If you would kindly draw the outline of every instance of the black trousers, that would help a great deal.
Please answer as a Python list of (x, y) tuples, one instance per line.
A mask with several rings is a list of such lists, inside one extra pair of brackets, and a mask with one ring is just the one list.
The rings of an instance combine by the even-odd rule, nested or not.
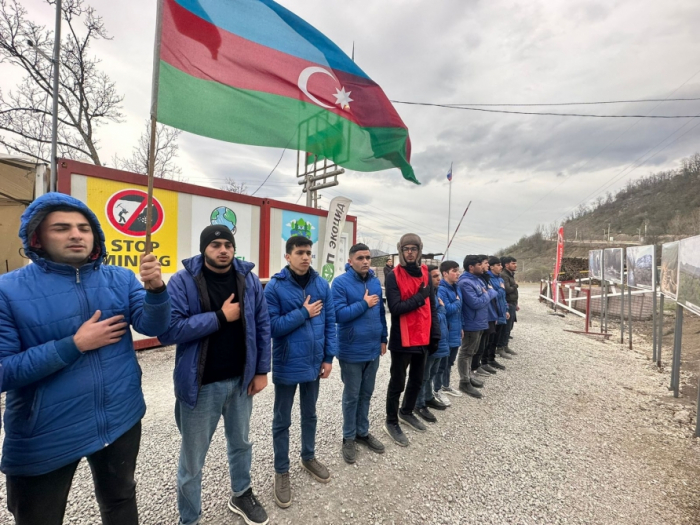
[[(391, 358), (390, 379), (387, 392), (386, 409), (387, 414), (386, 421), (391, 424), (398, 424), (399, 403), (402, 392), (404, 393), (403, 402), (401, 406), (401, 413), (407, 415), (413, 412), (419, 392), (422, 386), (427, 356), (427, 347), (420, 353), (414, 353), (391, 351)], [(408, 368), (408, 384), (405, 383)]]
[[(99, 505), (103, 525), (138, 525), (138, 518), (134, 474), (141, 436), (141, 422), (139, 422), (110, 445), (87, 457), (94, 481), (96, 497)], [(8, 510), (15, 516), (15, 525), (62, 525), (69, 491), (79, 460), (53, 471), (39, 476), (6, 476)]]
[(482, 364), (487, 364), (494, 361), (496, 357), (496, 348), (501, 346), (500, 341), (506, 325), (496, 325), (494, 333), (490, 334), (488, 340), (486, 348), (484, 353), (482, 357)]
[(480, 367), (482, 363), (486, 364), (488, 361), (487, 351), (488, 343), (490, 340), (492, 334), (490, 334), (485, 330), (482, 334), (477, 352), (472, 360), (471, 367), (472, 371), (474, 371)]

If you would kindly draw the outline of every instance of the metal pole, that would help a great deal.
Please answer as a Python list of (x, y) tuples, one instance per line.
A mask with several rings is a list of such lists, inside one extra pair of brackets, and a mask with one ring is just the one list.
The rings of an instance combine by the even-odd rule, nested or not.
[(605, 280), (604, 257), (604, 250), (601, 250), (601, 268), (600, 291), (600, 301), (601, 329), (601, 333), (603, 333), (605, 329), (605, 313), (604, 302), (605, 298), (604, 287)]
[(624, 344), (624, 325), (625, 327), (624, 320), (624, 284), (621, 283), (620, 286), (620, 344)]
[(700, 437), (700, 381), (699, 379), (698, 390), (698, 401), (696, 405), (696, 422), (695, 437)]
[(657, 361), (658, 351), (658, 337), (657, 314), (657, 292), (655, 286), (654, 288), (652, 298), (652, 314), (653, 334), (652, 359), (655, 363)]
[[(592, 278), (589, 270), (589, 290), (588, 299), (587, 301), (590, 308), (590, 299), (592, 292)], [(588, 331), (588, 327), (592, 327), (592, 319), (589, 311), (587, 319), (587, 329)]]
[(628, 329), (629, 349), (631, 350), (633, 349), (632, 330), (632, 289), (628, 285)]
[(62, 19), (61, 0), (56, 0), (55, 32), (54, 37), (53, 64), (53, 84), (52, 125), (51, 156), (50, 191), (57, 191), (57, 171), (58, 167), (57, 154), (57, 137), (58, 115), (58, 99), (59, 77), (60, 54), (61, 38), (61, 21)]
[(151, 116), (150, 140), (149, 149), (148, 180), (147, 202), (146, 213), (146, 225), (145, 248), (145, 254), (150, 254), (152, 250), (151, 235), (153, 217), (152, 212), (154, 173), (156, 138), (156, 128), (157, 124), (155, 116)]
[(671, 376), (671, 387), (674, 397), (679, 397), (680, 368), (681, 364), (682, 327), (683, 325), (683, 309), (680, 305), (676, 305), (676, 321), (674, 337), (674, 345), (673, 360)]
[(661, 367), (662, 351), (663, 335), (664, 313), (664, 303), (665, 297), (661, 293), (659, 301), (658, 329), (657, 342), (657, 351), (656, 362), (658, 367)]
[[(452, 182), (451, 180), (448, 182), (449, 186), (448, 209), (447, 233), (448, 248), (445, 252), (445, 258), (448, 258), (449, 250), (450, 233), (451, 227), (450, 229), (451, 207), (451, 186)], [(451, 163), (450, 174), (452, 171), (452, 165)]]

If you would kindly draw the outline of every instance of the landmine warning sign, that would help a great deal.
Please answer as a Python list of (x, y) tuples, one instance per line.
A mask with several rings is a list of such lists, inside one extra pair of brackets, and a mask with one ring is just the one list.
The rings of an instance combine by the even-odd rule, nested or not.
[[(147, 193), (143, 191), (134, 189), (127, 189), (115, 193), (108, 200), (105, 211), (107, 217), (111, 225), (118, 231), (126, 235), (137, 237), (145, 237), (146, 233), (147, 205)], [(152, 207), (152, 234), (158, 231), (164, 222), (164, 211), (159, 201), (154, 196)]]
[[(147, 188), (114, 181), (87, 177), (87, 204), (96, 214), (105, 232), (107, 255), (104, 263), (127, 268), (138, 273), (140, 255), (145, 252), (145, 233)], [(154, 188), (152, 241), (154, 254), (161, 263), (163, 274), (175, 273), (177, 266), (177, 243), (178, 193)]]

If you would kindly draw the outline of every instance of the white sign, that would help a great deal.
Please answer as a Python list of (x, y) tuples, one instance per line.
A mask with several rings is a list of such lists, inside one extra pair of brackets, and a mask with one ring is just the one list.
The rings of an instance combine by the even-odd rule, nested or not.
[(227, 226), (233, 232), (236, 243), (236, 249), (235, 254), (236, 258), (247, 261), (256, 262), (251, 260), (252, 249), (252, 232), (253, 228), (252, 217), (252, 205), (194, 195), (192, 195), (192, 217), (191, 221), (192, 235), (192, 246), (194, 250), (199, 247), (200, 234), (205, 227), (215, 224)]
[(335, 197), (331, 202), (329, 206), (328, 214), (325, 231), (325, 237), (322, 251), (323, 257), (321, 269), (321, 275), (330, 283), (336, 274), (336, 268), (339, 262), (341, 239), (347, 213), (352, 200), (344, 197)]

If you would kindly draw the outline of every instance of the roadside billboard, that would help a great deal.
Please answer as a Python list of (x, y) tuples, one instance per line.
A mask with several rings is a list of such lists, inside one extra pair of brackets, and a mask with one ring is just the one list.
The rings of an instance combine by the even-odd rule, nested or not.
[(660, 277), (660, 289), (663, 294), (673, 300), (677, 300), (678, 290), (679, 251), (680, 242), (677, 241), (669, 243), (662, 244), (661, 270)]
[(602, 266), (601, 262), (602, 256), (602, 250), (590, 250), (589, 253), (589, 277), (593, 279), (602, 279)]
[(634, 288), (655, 290), (655, 275), (656, 271), (655, 256), (655, 248), (652, 244), (645, 246), (634, 246), (626, 248), (627, 278), (627, 285)]
[(622, 284), (622, 281), (624, 269), (623, 248), (609, 248), (604, 250), (603, 262), (604, 266), (604, 277), (606, 281), (618, 284)]
[(680, 240), (678, 287), (678, 296), (677, 300), (678, 304), (697, 315), (700, 315), (700, 235)]

